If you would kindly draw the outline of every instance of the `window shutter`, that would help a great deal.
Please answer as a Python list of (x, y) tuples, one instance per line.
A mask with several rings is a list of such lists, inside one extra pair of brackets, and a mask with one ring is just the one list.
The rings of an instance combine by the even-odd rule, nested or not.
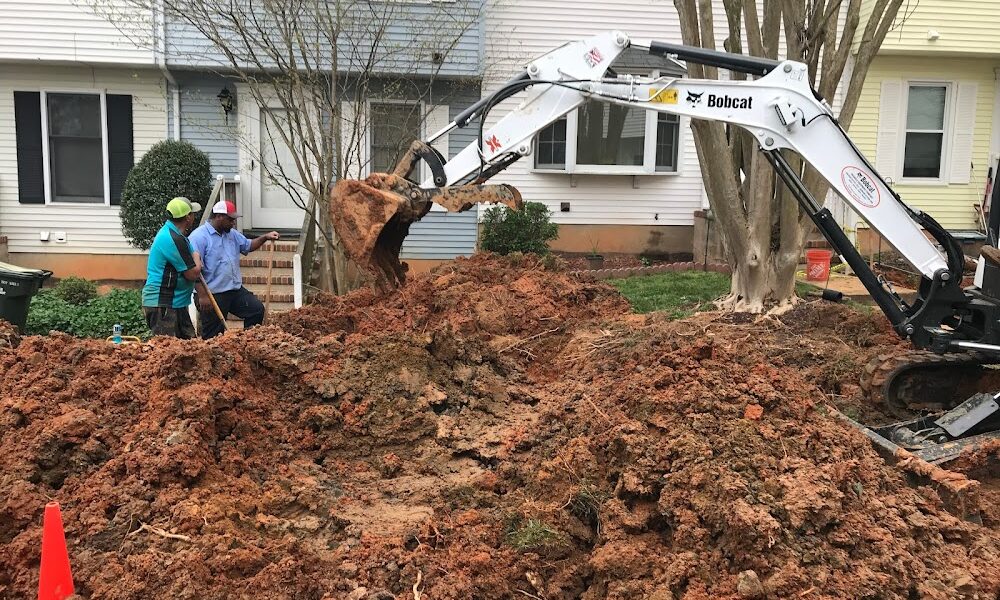
[(122, 191), (126, 178), (134, 163), (133, 134), (133, 120), (132, 95), (116, 95), (108, 94), (106, 98), (108, 150), (110, 189), (110, 200), (112, 205), (119, 205)]
[(40, 92), (14, 92), (16, 144), (16, 155), (18, 175), (18, 201), (23, 204), (45, 204), (45, 197), (40, 96)]
[(875, 167), (882, 178), (890, 178), (898, 182), (900, 170), (900, 144), (904, 143), (902, 116), (904, 112), (901, 108), (903, 84), (901, 80), (890, 79), (882, 82), (879, 110), (879, 119), (877, 128), (876, 155)]
[(958, 82), (955, 103), (955, 110), (954, 129), (951, 137), (950, 160), (948, 167), (948, 182), (954, 184), (968, 184), (970, 179), (978, 87), (976, 82)]

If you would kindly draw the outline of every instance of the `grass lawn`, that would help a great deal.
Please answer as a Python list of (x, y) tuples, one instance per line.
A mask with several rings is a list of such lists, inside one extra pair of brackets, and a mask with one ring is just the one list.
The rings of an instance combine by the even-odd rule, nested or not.
[[(647, 313), (657, 311), (665, 311), (673, 318), (682, 318), (700, 311), (713, 309), (712, 302), (730, 292), (731, 276), (712, 272), (686, 271), (608, 280), (608, 283), (616, 287), (629, 302), (636, 313)], [(821, 288), (809, 283), (797, 281), (795, 285), (796, 295), (812, 301)], [(847, 304), (865, 312), (870, 312), (872, 307), (847, 300)]]
[(712, 308), (712, 302), (730, 291), (730, 275), (712, 272), (686, 271), (608, 280), (610, 284), (616, 287), (631, 304), (635, 312), (642, 313), (665, 311), (673, 318), (681, 318), (699, 311)]

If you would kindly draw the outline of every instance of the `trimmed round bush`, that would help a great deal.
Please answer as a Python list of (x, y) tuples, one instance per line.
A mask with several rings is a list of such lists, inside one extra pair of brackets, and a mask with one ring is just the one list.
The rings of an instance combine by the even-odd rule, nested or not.
[(514, 252), (531, 253), (542, 255), (549, 253), (549, 242), (558, 237), (558, 225), (551, 222), (551, 215), (546, 205), (536, 202), (526, 202), (519, 212), (500, 205), (489, 208), (484, 214), (481, 244), (482, 249), (504, 255)]
[(145, 250), (149, 249), (156, 233), (168, 217), (165, 208), (170, 199), (180, 196), (201, 204), (205, 205), (211, 193), (211, 166), (208, 156), (188, 142), (167, 140), (154, 145), (132, 169), (127, 177), (121, 197), (120, 216), (124, 235), (132, 246)]

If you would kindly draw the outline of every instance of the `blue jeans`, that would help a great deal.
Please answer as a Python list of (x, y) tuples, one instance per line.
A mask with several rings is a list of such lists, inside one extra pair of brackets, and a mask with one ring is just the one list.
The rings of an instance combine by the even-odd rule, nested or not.
[[(245, 329), (259, 325), (264, 321), (265, 308), (262, 302), (251, 292), (244, 287), (238, 289), (214, 294), (215, 300), (224, 316), (228, 316), (231, 313), (243, 319)], [(225, 329), (223, 324), (213, 310), (199, 312), (200, 321), (201, 337), (207, 339), (214, 337), (223, 333)]]

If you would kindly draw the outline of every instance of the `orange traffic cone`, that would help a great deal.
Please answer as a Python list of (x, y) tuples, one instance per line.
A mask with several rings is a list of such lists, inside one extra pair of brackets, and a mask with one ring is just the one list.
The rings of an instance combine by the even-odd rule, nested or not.
[(61, 515), (60, 506), (56, 501), (46, 504), (44, 513), (38, 600), (62, 600), (74, 594), (74, 589)]

